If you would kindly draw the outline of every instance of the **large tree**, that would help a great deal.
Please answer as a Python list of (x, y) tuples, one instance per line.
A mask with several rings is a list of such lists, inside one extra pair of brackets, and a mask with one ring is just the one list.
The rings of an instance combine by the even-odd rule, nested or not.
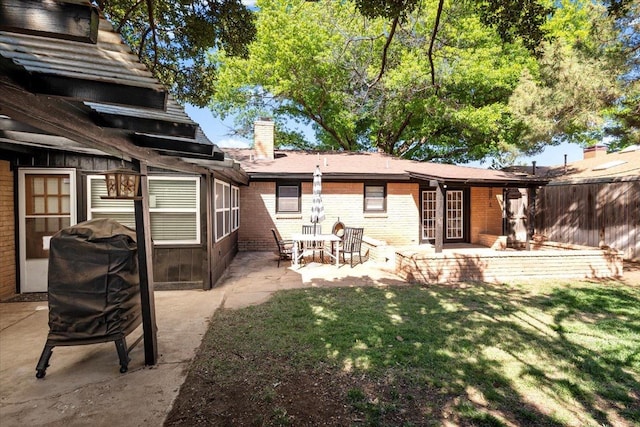
[(406, 157), (454, 162), (502, 156), (515, 152), (533, 152), (565, 138), (587, 144), (602, 137), (603, 130), (616, 137), (620, 147), (638, 141), (639, 92), (638, 87), (638, 0), (614, 0), (595, 3), (585, 0), (364, 0), (319, 2), (264, 0), (257, 15), (237, 0), (97, 0), (139, 56), (180, 101), (202, 106), (210, 103), (222, 115), (233, 113), (239, 118), (240, 129), (248, 132), (255, 117), (267, 115), (277, 119), (279, 145), (310, 147), (303, 135), (288, 126), (293, 122), (314, 123), (319, 148), (355, 150), (375, 148)]
[(216, 58), (220, 68), (212, 107), (220, 114), (239, 113), (242, 124), (247, 130), (255, 117), (267, 115), (275, 118), (283, 143), (307, 147), (308, 143), (287, 132), (286, 126), (291, 120), (312, 121), (320, 149), (366, 150), (375, 148), (403, 157), (454, 162), (481, 159), (501, 152), (518, 142), (522, 127), (509, 115), (508, 98), (517, 84), (523, 69), (531, 66), (535, 53), (524, 43), (517, 30), (503, 35), (485, 19), (491, 12), (479, 10), (476, 2), (423, 1), (404, 16), (364, 17), (353, 3), (324, 1), (317, 3), (265, 0), (258, 3), (257, 38), (250, 46), (248, 58), (230, 58), (220, 51)]
[(232, 58), (220, 51), (213, 60), (221, 67), (211, 108), (219, 114), (238, 114), (240, 128), (248, 131), (257, 116), (273, 116), (278, 127), (278, 143), (291, 146), (309, 147), (303, 136), (289, 128), (291, 121), (311, 122), (316, 132), (317, 148), (353, 150), (376, 149), (414, 159), (461, 162), (499, 156), (511, 152), (533, 152), (565, 138), (587, 143), (596, 136), (592, 128), (602, 129), (602, 110), (619, 95), (615, 79), (620, 70), (614, 57), (621, 52), (614, 40), (603, 40), (616, 34), (604, 9), (590, 6), (590, 2), (513, 1), (509, 0), (465, 1), (424, 0), (420, 2), (357, 1), (311, 3), (302, 1), (260, 0), (255, 41), (250, 45), (248, 58)]
[(107, 15), (110, 20), (132, 48), (160, 81), (168, 87), (178, 100), (200, 106), (206, 105), (213, 94), (213, 82), (216, 77), (216, 68), (208, 59), (208, 55), (212, 50), (223, 49), (231, 56), (242, 56), (247, 54), (247, 45), (255, 38), (254, 14), (238, 0), (98, 0), (99, 5)]
[[(612, 135), (618, 132), (625, 138), (617, 138), (611, 145), (619, 147), (633, 143), (634, 125), (628, 112), (629, 104), (638, 106), (637, 87), (638, 68), (633, 63), (633, 49), (629, 43), (634, 30), (632, 26), (621, 26), (620, 16), (614, 16), (604, 3), (566, 1), (561, 2), (553, 17), (545, 26), (550, 37), (543, 45), (543, 54), (535, 67), (525, 71), (510, 100), (510, 106), (514, 116), (526, 125), (526, 131), (523, 136), (532, 151), (540, 149), (546, 145), (566, 141), (589, 145), (602, 142), (606, 134)], [(637, 69), (633, 78), (633, 68)]]

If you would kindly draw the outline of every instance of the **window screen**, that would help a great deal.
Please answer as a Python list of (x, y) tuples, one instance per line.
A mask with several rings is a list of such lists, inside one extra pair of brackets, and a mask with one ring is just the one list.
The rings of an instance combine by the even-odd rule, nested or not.
[(288, 213), (286, 212), (295, 213), (300, 212), (300, 202), (299, 197), (300, 193), (299, 189), (299, 185), (288, 184), (288, 185), (278, 185), (277, 204), (277, 211), (283, 213)]
[[(199, 201), (199, 177), (148, 177), (149, 193), (149, 206), (151, 226), (151, 235), (154, 243), (165, 244), (195, 244), (200, 242)], [(128, 227), (135, 228), (134, 205), (132, 200), (101, 199), (101, 196), (106, 196), (106, 188), (103, 176), (88, 176), (88, 218), (112, 218)]]
[(365, 212), (376, 211), (380, 212), (385, 210), (385, 185), (365, 185), (365, 195), (364, 208)]

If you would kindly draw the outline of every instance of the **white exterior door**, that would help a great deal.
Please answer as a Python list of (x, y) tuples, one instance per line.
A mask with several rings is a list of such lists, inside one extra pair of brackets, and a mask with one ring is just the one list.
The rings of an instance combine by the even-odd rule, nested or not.
[(19, 220), (20, 288), (21, 292), (47, 292), (47, 286), (49, 243), (51, 236), (61, 229), (76, 224), (76, 190), (75, 169), (20, 169), (19, 174)]
[[(465, 241), (465, 195), (463, 190), (447, 190), (445, 194), (444, 233), (444, 241), (448, 242)], [(436, 191), (432, 190), (422, 190), (422, 225), (421, 229), (422, 233), (422, 242), (435, 242), (437, 209), (436, 208)]]

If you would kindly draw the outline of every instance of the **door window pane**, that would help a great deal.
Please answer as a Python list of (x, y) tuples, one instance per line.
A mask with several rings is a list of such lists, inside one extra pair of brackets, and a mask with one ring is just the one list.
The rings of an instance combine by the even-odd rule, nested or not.
[(36, 196), (32, 198), (33, 204), (33, 208), (32, 212), (29, 213), (31, 214), (42, 214), (46, 213), (45, 197), (41, 196)]

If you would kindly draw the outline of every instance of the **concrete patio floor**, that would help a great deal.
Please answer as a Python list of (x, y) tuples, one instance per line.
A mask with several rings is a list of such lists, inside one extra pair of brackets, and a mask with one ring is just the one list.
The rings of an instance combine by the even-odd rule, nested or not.
[[(155, 291), (158, 332), (158, 365), (145, 368), (143, 343), (139, 344), (130, 352), (129, 372), (121, 375), (114, 342), (80, 346), (55, 347), (44, 379), (35, 379), (35, 368), (48, 334), (48, 310), (46, 302), (16, 302), (0, 304), (0, 426), (130, 426), (161, 426), (186, 376), (189, 365), (195, 355), (213, 313), (220, 307), (233, 309), (264, 302), (276, 290), (309, 287), (399, 285), (406, 283), (391, 272), (369, 261), (354, 267), (312, 263), (293, 270), (286, 261), (278, 269), (275, 254), (263, 252), (245, 252), (237, 255), (218, 287), (210, 291)], [(127, 337), (129, 345), (143, 333), (140, 328)]]

